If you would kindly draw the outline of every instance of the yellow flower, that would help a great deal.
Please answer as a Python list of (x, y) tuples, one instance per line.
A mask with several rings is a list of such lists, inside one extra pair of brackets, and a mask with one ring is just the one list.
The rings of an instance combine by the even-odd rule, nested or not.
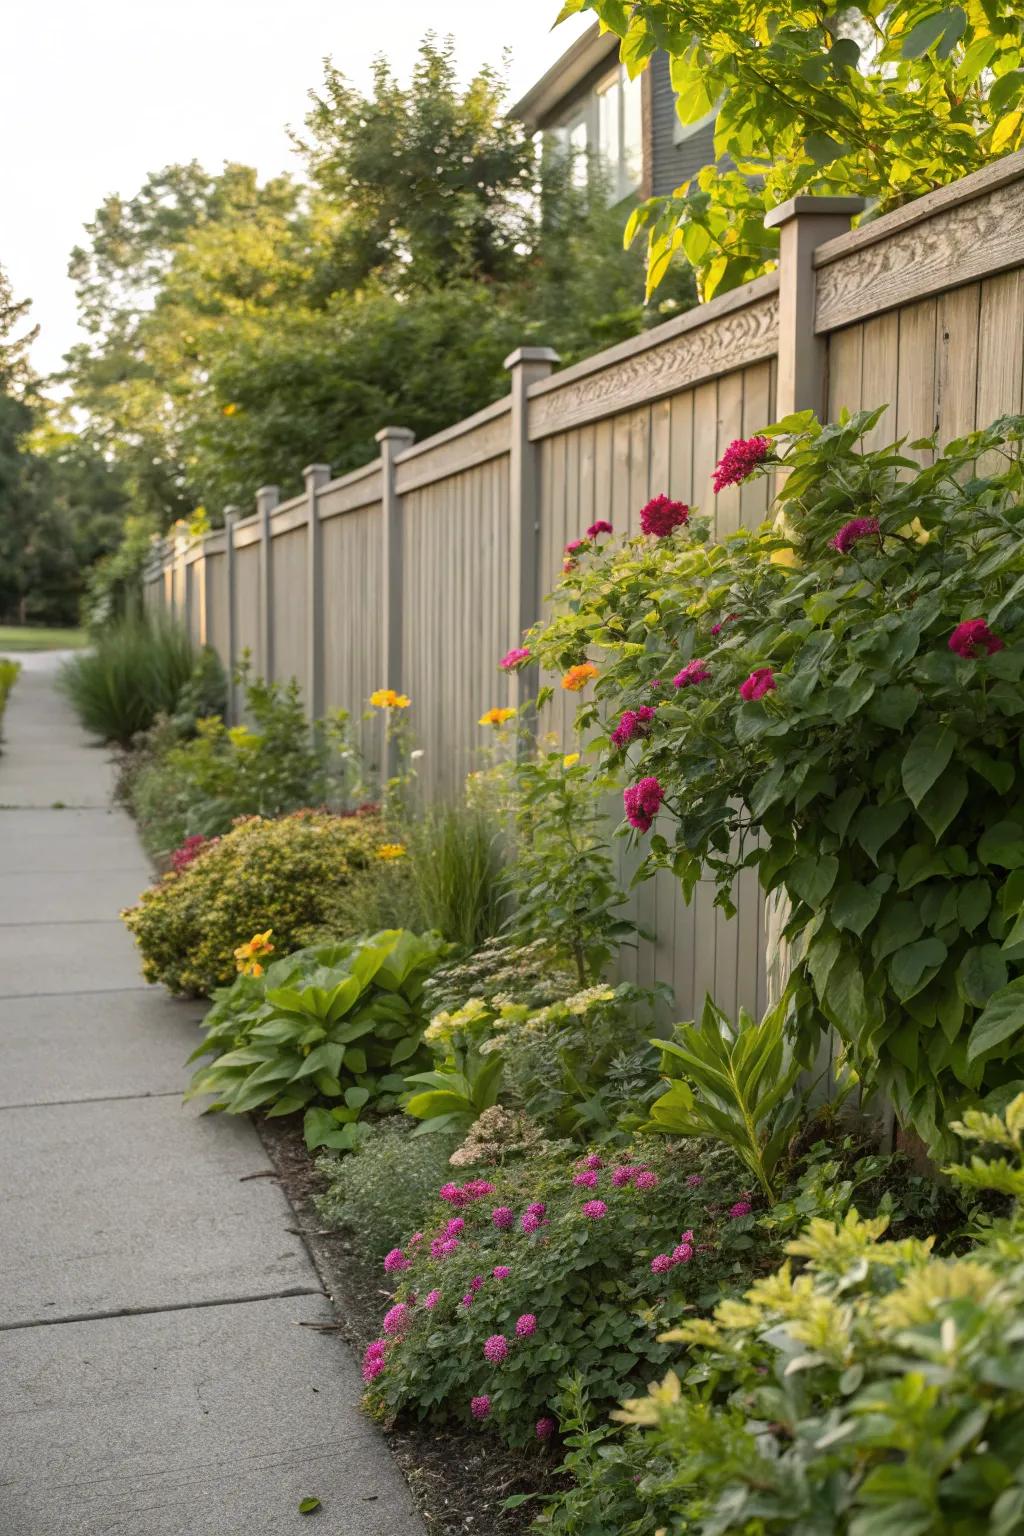
[(274, 945), (270, 941), (272, 930), (253, 935), (252, 939), (233, 950), (238, 972), (248, 975), (259, 976), (263, 974), (263, 968), (255, 957), (261, 955), (266, 956), (274, 951)]
[(570, 667), (561, 680), (561, 685), (564, 690), (578, 692), (582, 690), (590, 680), (598, 676), (598, 668), (591, 663), (584, 663)]
[(378, 846), (376, 850), (376, 857), (381, 860), (392, 860), (404, 857), (407, 851), (406, 845), (399, 843), (385, 843)]
[(493, 707), (482, 715), (477, 723), (482, 726), (488, 725), (498, 729), (516, 715), (516, 709), (508, 707)]
[(369, 702), (374, 707), (384, 709), (394, 708), (403, 709), (410, 707), (411, 700), (408, 696), (398, 693), (394, 689), (384, 688), (375, 690), (370, 696)]
[(238, 407), (236, 403), (229, 403), (223, 407), (223, 415), (230, 417), (237, 413)]
[(563, 758), (563, 767), (569, 769), (580, 761), (580, 752), (574, 752), (565, 755)]

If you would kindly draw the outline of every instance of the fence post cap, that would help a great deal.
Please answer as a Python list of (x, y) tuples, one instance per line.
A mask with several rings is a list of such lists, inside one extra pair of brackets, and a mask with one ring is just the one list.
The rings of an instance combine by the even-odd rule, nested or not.
[(256, 494), (257, 498), (261, 499), (277, 498), (279, 495), (279, 487), (276, 485), (265, 485), (258, 488)]
[(410, 429), (398, 426), (385, 426), (375, 434), (375, 441), (381, 444), (388, 442), (396, 442), (404, 444), (411, 444), (415, 439), (415, 433)]
[(521, 364), (532, 363), (548, 363), (553, 367), (561, 361), (560, 355), (553, 348), (545, 346), (520, 346), (507, 356), (504, 361), (503, 366), (507, 371)]
[(850, 217), (863, 211), (867, 204), (866, 199), (858, 196), (820, 196), (799, 194), (765, 213), (764, 224), (766, 228), (780, 227), (795, 218), (806, 215), (846, 215)]
[(321, 482), (331, 479), (331, 466), (326, 464), (318, 463), (305, 466), (301, 472), (303, 477), (307, 482), (311, 479)]

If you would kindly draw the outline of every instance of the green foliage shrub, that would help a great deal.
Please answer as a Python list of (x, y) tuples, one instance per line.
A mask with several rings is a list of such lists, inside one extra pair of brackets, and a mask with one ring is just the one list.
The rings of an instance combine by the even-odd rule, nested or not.
[[(719, 904), (731, 911), (731, 888), (741, 870), (756, 867), (763, 887), (789, 899), (793, 1005), (799, 1010), (803, 1059), (809, 1063), (822, 1022), (837, 1029), (866, 1088), (880, 1089), (935, 1150), (944, 1145), (950, 1118), (978, 1101), (1002, 1104), (1024, 1077), (1024, 824), (1019, 739), (1024, 710), (1023, 417), (1009, 417), (953, 443), (924, 468), (893, 446), (867, 452), (859, 442), (882, 413), (866, 413), (823, 428), (807, 412), (788, 419), (722, 460), (726, 484), (784, 462), (777, 523), (709, 545), (704, 522), (584, 553), (564, 579), (557, 618), (530, 643), (559, 668), (600, 640), (603, 661), (595, 705), (584, 705), (581, 724), (604, 722), (605, 765), (664, 802), (641, 874), (669, 865), (690, 895), (704, 872), (717, 880)], [(656, 679), (657, 713), (622, 746), (611, 741), (611, 725), (649, 699)]]
[(180, 872), (171, 871), (122, 916), (141, 950), (145, 979), (163, 983), (171, 992), (207, 995), (230, 982), (236, 974), (235, 950), (258, 932), (272, 930), (275, 951), (282, 955), (322, 937), (346, 938), (362, 931), (359, 913), (352, 909), (350, 879), (374, 858), (381, 831), (374, 817), (345, 817), (310, 811), (275, 820), (249, 818), (209, 845)]
[(624, 1380), (649, 1381), (667, 1357), (656, 1331), (679, 1319), (698, 1300), (711, 1303), (750, 1252), (749, 1219), (731, 1220), (727, 1211), (740, 1192), (735, 1163), (716, 1154), (702, 1159), (659, 1142), (635, 1147), (636, 1161), (622, 1157), (623, 1176), (609, 1166), (588, 1168), (564, 1150), (506, 1164), (482, 1181), (448, 1182), (440, 1189), (441, 1200), (417, 1224), (425, 1235), (385, 1261), (388, 1271), (402, 1275), (394, 1306), (381, 1326), (386, 1345), (380, 1370), (367, 1359), (368, 1407), (381, 1419), (402, 1411), (467, 1422), (483, 1417), (512, 1445), (533, 1441), (567, 1370), (580, 1369), (596, 1402), (611, 1403)]
[[(150, 728), (159, 714), (174, 715), (192, 679), (200, 656), (185, 630), (172, 619), (153, 616), (132, 616), (105, 627), (91, 648), (66, 661), (61, 670), (58, 681), (87, 731), (122, 747), (128, 748), (137, 734)], [(223, 689), (220, 698), (209, 701), (211, 708), (223, 707)]]
[(323, 1155), (316, 1168), (327, 1181), (327, 1190), (316, 1198), (316, 1207), (324, 1224), (350, 1233), (359, 1260), (371, 1264), (380, 1264), (388, 1251), (402, 1244), (431, 1205), (439, 1186), (449, 1177), (448, 1159), (460, 1140), (457, 1134), (412, 1138), (409, 1123), (394, 1117), (372, 1124), (348, 1156)]
[(245, 679), (246, 724), (229, 727), (215, 715), (196, 720), (194, 737), (183, 739), (178, 725), (157, 723), (146, 744), (144, 759), (128, 779), (127, 798), (149, 852), (164, 859), (188, 837), (223, 835), (240, 816), (274, 817), (306, 806), (344, 803), (348, 786), (335, 771), (339, 760), (332, 747), (344, 743), (344, 724), (339, 720), (321, 722), (313, 729), (306, 720), (299, 686), (294, 680), (286, 685)]
[(7, 702), (14, 685), (21, 670), (21, 663), (0, 656), (0, 731), (2, 731), (2, 723)]
[[(274, 1117), (306, 1109), (304, 1128), (308, 1148), (325, 1146), (348, 1151), (356, 1142), (362, 1108), (392, 1109), (406, 1086), (403, 1073), (428, 1056), (421, 1040), (425, 1023), (421, 1003), (424, 977), (444, 950), (438, 935), (420, 936), (392, 929), (351, 943), (313, 946), (272, 963), (266, 971), (250, 965), (226, 993), (218, 997), (204, 1023), (206, 1037), (191, 1059), (212, 1054), (214, 1061), (197, 1069), (186, 1097), (215, 1094), (214, 1108), (238, 1115), (261, 1107)], [(264, 936), (259, 936), (248, 949), (262, 953)]]
[(549, 942), (542, 938), (525, 945), (501, 937), (490, 939), (468, 956), (458, 956), (441, 964), (428, 980), (425, 990), (426, 1003), (432, 1016), (445, 1011), (454, 1012), (471, 998), (480, 998), (497, 1012), (503, 1002), (510, 1002), (533, 1008), (540, 1008), (572, 993), (578, 988), (573, 972), (559, 968)]
[(506, 854), (500, 825), (485, 807), (451, 804), (431, 807), (411, 819), (406, 839), (411, 879), (424, 925), (436, 930), (464, 950), (473, 950), (500, 931), (508, 911), (504, 885)]
[(948, 1170), (967, 1189), (1014, 1200), (1012, 1211), (980, 1228), (976, 1246), (962, 1256), (935, 1256), (931, 1239), (884, 1240), (888, 1217), (815, 1220), (787, 1247), (791, 1258), (776, 1272), (755, 1281), (741, 1299), (723, 1299), (712, 1317), (691, 1319), (661, 1337), (685, 1350), (672, 1372), (617, 1415), (634, 1428), (618, 1446), (593, 1442), (573, 1466), (581, 1485), (558, 1501), (543, 1529), (563, 1534), (594, 1530), (598, 1516), (613, 1508), (621, 1531), (685, 1530), (699, 1536), (755, 1531), (764, 1536), (827, 1532), (842, 1536), (881, 1536), (898, 1531), (920, 1536), (1020, 1532), (1024, 1518), (1024, 1389), (1020, 1361), (1024, 1276), (1023, 1094), (1010, 1107), (1005, 1119), (973, 1112), (955, 1129), (968, 1139), (994, 1142), (1003, 1155)]

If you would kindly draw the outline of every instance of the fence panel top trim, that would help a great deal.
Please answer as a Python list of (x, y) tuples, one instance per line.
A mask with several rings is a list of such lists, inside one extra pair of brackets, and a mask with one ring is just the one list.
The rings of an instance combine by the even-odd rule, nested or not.
[(531, 441), (614, 414), (775, 356), (778, 340), (778, 273), (773, 272), (534, 384), (529, 390), (529, 434)]
[(1024, 152), (1017, 152), (868, 224), (823, 243), (813, 254), (817, 275), (815, 329), (820, 334), (889, 309), (1024, 264)]
[(406, 449), (395, 458), (397, 493), (402, 494), (508, 453), (510, 448), (510, 396), (504, 396), (462, 421)]

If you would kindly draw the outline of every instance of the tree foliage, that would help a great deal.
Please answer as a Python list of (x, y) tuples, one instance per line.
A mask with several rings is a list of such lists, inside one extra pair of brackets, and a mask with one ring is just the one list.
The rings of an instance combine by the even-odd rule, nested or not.
[(1024, 13), (1017, 0), (972, 0), (962, 5), (936, 0), (862, 0), (838, 7), (816, 0), (659, 0), (565, 0), (559, 18), (589, 10), (622, 39), (621, 55), (633, 76), (644, 69), (657, 48), (669, 53), (679, 117), (687, 125), (716, 109), (715, 165), (702, 169), (667, 198), (652, 199), (637, 210), (626, 234), (647, 233), (649, 292), (661, 281), (674, 254), (682, 250), (698, 272), (703, 297), (738, 285), (765, 271), (777, 246), (777, 234), (763, 230), (764, 212), (800, 192), (859, 195), (879, 214), (978, 169), (993, 158), (1024, 146)]

